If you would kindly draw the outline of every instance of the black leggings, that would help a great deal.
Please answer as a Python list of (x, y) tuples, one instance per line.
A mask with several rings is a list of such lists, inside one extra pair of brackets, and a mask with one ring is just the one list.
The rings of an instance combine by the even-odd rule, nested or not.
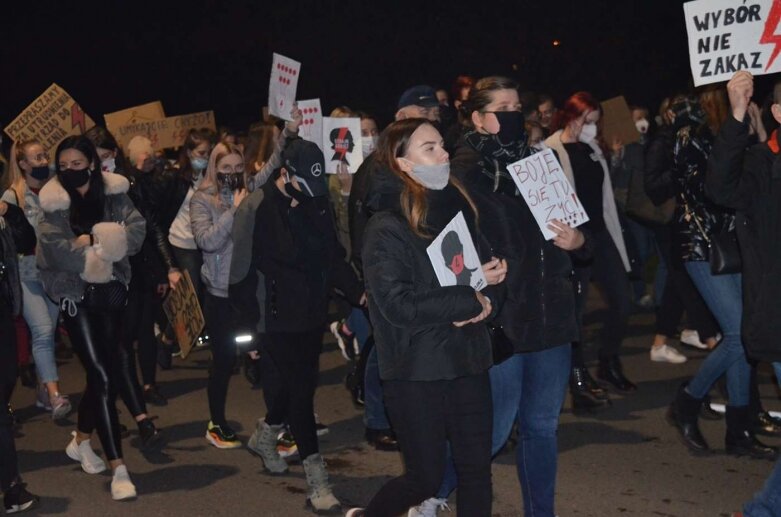
[(267, 367), (272, 367), (277, 374), (270, 377), (262, 376), (263, 388), (265, 392), (267, 388), (274, 394), (267, 397), (267, 409), (266, 422), (270, 425), (288, 424), (296, 442), (300, 457), (304, 459), (320, 451), (316, 431), (313, 402), (319, 371), (319, 357), (322, 347), (322, 330), (311, 330), (306, 332), (296, 333), (268, 333), (262, 345), (261, 357), (266, 354)]
[(457, 503), (460, 516), (487, 517), (491, 516), (492, 498), (491, 472), (492, 410), (491, 390), (488, 374), (484, 373), (450, 380), (421, 382), (417, 381), (386, 381), (383, 386), (385, 402), (390, 419), (397, 435), (405, 467), (405, 473), (385, 484), (366, 507), (366, 517), (387, 517), (399, 515), (437, 493), (444, 475), (447, 457), (447, 446), (449, 442), (458, 477)]
[(71, 316), (65, 311), (64, 322), (75, 351), (79, 358), (87, 374), (87, 385), (78, 409), (78, 431), (89, 435), (96, 430), (106, 457), (110, 460), (122, 459), (120, 429), (115, 402), (119, 383), (117, 377), (117, 353), (120, 347), (121, 315), (119, 311), (100, 312), (88, 310), (79, 304), (75, 316)]
[[(618, 250), (607, 230), (595, 231), (593, 235), (596, 242), (592, 260), (587, 263), (575, 265), (574, 285), (576, 292), (576, 308), (581, 338), (583, 333), (583, 315), (588, 297), (590, 280), (594, 280), (604, 293), (608, 308), (604, 319), (599, 352), (600, 359), (606, 359), (619, 353), (622, 342), (626, 334), (631, 307), (629, 280)], [(574, 342), (572, 350), (572, 367), (580, 367), (584, 365), (582, 345)]]
[(205, 296), (205, 320), (211, 331), (211, 342), (212, 364), (210, 370), (207, 391), (211, 421), (216, 425), (223, 426), (227, 424), (225, 410), (228, 388), (236, 358), (236, 352), (235, 335), (232, 331), (231, 323), (231, 312), (228, 298), (217, 297), (207, 292)]
[(13, 424), (13, 420), (8, 407), (11, 393), (16, 382), (16, 334), (14, 320), (11, 309), (5, 301), (0, 298), (0, 490), (4, 492), (19, 478), (17, 455), (15, 447)]
[(154, 385), (156, 381), (157, 353), (157, 343), (154, 333), (155, 318), (160, 307), (160, 299), (155, 290), (155, 286), (149, 284), (142, 274), (136, 276), (135, 271), (129, 287), (127, 308), (123, 318), (123, 344), (130, 354), (130, 368), (135, 378), (135, 355), (133, 351), (133, 343), (137, 340), (137, 348), (138, 364), (140, 368), (143, 385)]

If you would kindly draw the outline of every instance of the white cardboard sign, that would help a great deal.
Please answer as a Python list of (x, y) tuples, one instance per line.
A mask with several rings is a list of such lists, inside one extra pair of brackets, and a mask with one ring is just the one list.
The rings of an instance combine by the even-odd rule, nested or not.
[(301, 65), (300, 63), (296, 61), (276, 53), (273, 56), (269, 87), (269, 112), (273, 115), (288, 121), (292, 120), (291, 113), (296, 96), (297, 86)]
[(553, 151), (548, 148), (531, 156), (509, 165), (507, 169), (531, 211), (546, 240), (551, 240), (557, 235), (548, 228), (548, 224), (555, 219), (561, 220), (574, 228), (590, 220), (574, 189), (567, 179)]
[(470, 285), (476, 290), (481, 290), (487, 285), (478, 254), (462, 211), (459, 212), (427, 248), (427, 252), (441, 286), (464, 285)]
[(309, 100), (301, 100), (297, 101), (297, 106), (302, 115), (302, 122), (298, 133), (301, 138), (316, 144), (323, 150), (323, 118), (320, 99), (313, 99)]
[(362, 138), (359, 118), (323, 117), (322, 145), (326, 163), (326, 173), (333, 174), (337, 172), (337, 164), (341, 162), (346, 163), (351, 174), (356, 172), (363, 161), (362, 150)]
[(688, 37), (690, 64), (695, 86), (729, 80), (738, 70), (747, 70), (755, 75), (769, 74), (781, 71), (781, 37), (778, 26), (781, 19), (781, 0), (694, 0), (683, 5)]

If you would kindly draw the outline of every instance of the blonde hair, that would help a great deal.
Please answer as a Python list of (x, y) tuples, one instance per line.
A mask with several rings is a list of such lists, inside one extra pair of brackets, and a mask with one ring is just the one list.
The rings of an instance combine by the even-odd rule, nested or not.
[(358, 116), (353, 110), (346, 106), (339, 106), (331, 110), (330, 117), (339, 118), (357, 118)]
[(27, 185), (25, 173), (21, 168), (19, 164), (20, 160), (26, 159), (26, 152), (29, 147), (33, 145), (41, 145), (39, 141), (34, 139), (31, 139), (13, 143), (11, 150), (9, 165), (9, 190), (12, 190), (15, 194), (19, 208), (24, 208), (24, 198)]
[[(199, 187), (198, 191), (204, 191), (213, 186), (215, 189), (214, 196), (218, 196), (219, 192), (217, 180), (217, 166), (221, 159), (233, 154), (240, 156), (242, 164), (244, 164), (244, 156), (239, 146), (225, 142), (219, 142), (213, 149), (210, 156), (203, 181)], [(246, 189), (248, 177), (248, 172), (246, 166), (243, 174), (244, 184)]]

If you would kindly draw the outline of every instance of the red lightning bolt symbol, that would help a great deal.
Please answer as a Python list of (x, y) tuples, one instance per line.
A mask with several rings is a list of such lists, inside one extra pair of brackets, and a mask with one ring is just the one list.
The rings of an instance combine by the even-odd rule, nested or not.
[(71, 114), (72, 128), (79, 127), (82, 134), (86, 131), (86, 122), (84, 112), (80, 108), (78, 104), (74, 103), (72, 107)]
[(765, 44), (774, 44), (775, 47), (771, 55), (765, 70), (767, 72), (772, 65), (774, 61), (781, 51), (781, 36), (775, 34), (775, 31), (781, 19), (781, 0), (774, 0), (767, 18), (762, 36), (761, 35), (760, 43)]

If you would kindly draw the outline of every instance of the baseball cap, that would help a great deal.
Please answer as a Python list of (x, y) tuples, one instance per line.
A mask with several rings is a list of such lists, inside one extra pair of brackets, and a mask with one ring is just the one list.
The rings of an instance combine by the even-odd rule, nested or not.
[(397, 110), (407, 106), (414, 105), (429, 108), (439, 106), (435, 91), (433, 88), (427, 85), (417, 85), (406, 90), (402, 95), (399, 101)]
[(327, 195), (328, 191), (325, 173), (324, 155), (318, 146), (312, 142), (298, 138), (289, 142), (282, 153), (282, 163), (290, 175), (295, 177), (302, 187), (302, 191), (311, 197), (315, 197)]

